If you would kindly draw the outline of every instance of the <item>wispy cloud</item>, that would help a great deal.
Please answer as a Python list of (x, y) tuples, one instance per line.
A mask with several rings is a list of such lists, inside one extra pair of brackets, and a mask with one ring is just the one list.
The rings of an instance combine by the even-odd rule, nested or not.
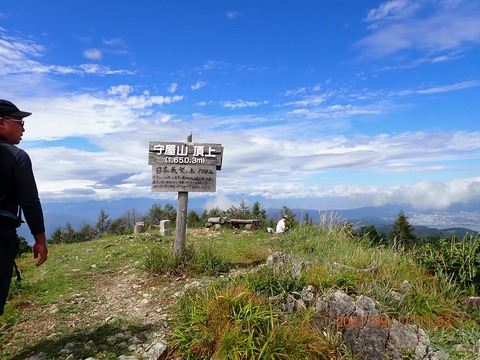
[(125, 42), (122, 38), (112, 38), (108, 39), (104, 38), (102, 40), (103, 44), (107, 45), (108, 46), (114, 47), (127, 48), (127, 44)]
[(190, 87), (192, 91), (198, 90), (206, 86), (207, 84), (207, 82), (203, 81), (199, 81), (195, 83), (195, 84)]
[(260, 102), (241, 100), (238, 100), (234, 101), (223, 101), (221, 105), (225, 108), (234, 109), (238, 109), (252, 107), (257, 107), (259, 106), (268, 104), (268, 101), (260, 101)]
[(241, 13), (237, 11), (229, 11), (226, 13), (226, 17), (229, 19), (233, 19), (241, 15)]
[(328, 94), (324, 94), (320, 95), (310, 95), (303, 98), (303, 99), (291, 102), (288, 102), (283, 105), (287, 106), (298, 106), (302, 107), (307, 106), (316, 106), (320, 105), (325, 102), (328, 96)]
[(178, 84), (176, 82), (172, 82), (174, 83), (171, 83), (167, 90), (167, 92), (171, 93), (172, 94), (176, 92), (178, 87)]
[[(4, 32), (0, 32), (0, 67), (2, 71), (1, 75), (16, 74), (45, 74), (47, 73), (64, 75), (69, 74), (100, 74), (104, 75), (127, 74), (134, 74), (134, 71), (121, 69), (112, 69), (107, 66), (103, 66), (92, 64), (85, 64), (70, 66), (42, 63), (41, 59), (45, 56), (46, 48), (32, 40), (16, 37), (9, 36)], [(98, 60), (101, 56), (101, 52), (97, 49), (90, 49), (83, 54), (88, 58)]]
[[(162, 119), (162, 123), (166, 119), (165, 115), (156, 115), (152, 109), (175, 103), (183, 100), (183, 96), (177, 95), (173, 96), (151, 95), (147, 93), (139, 95), (132, 95), (133, 88), (128, 85), (121, 85), (110, 88), (105, 94), (101, 92), (81, 95), (51, 97), (47, 100), (40, 98), (31, 101), (31, 108), (35, 115), (28, 124), (28, 128), (25, 136), (25, 140), (48, 140), (79, 136), (84, 137), (110, 135), (124, 131), (129, 131), (137, 126), (145, 126), (139, 121), (144, 118)], [(44, 127), (45, 122), (62, 124), (62, 126)]]
[(431, 88), (416, 91), (420, 94), (427, 94), (440, 93), (461, 90), (480, 86), (480, 80), (476, 80), (474, 81), (467, 81), (459, 83), (449, 85), (433, 87)]
[[(391, 0), (383, 3), (377, 8), (370, 10), (365, 19), (372, 33), (358, 42), (357, 46), (366, 50), (369, 55), (376, 56), (386, 56), (406, 50), (414, 50), (436, 54), (443, 52), (457, 52), (470, 43), (480, 43), (480, 7), (478, 3), (464, 0), (455, 2), (427, 0), (421, 2), (410, 0)], [(446, 6), (438, 6), (439, 3)], [(450, 4), (447, 8), (446, 3)]]
[(371, 9), (366, 16), (365, 21), (371, 24), (372, 28), (376, 28), (379, 26), (378, 23), (388, 21), (405, 19), (411, 17), (422, 6), (418, 1), (406, 0), (389, 0), (380, 4), (378, 8)]
[(95, 48), (93, 48), (84, 51), (84, 56), (89, 59), (92, 60), (100, 60), (102, 57), (102, 53), (99, 49)]

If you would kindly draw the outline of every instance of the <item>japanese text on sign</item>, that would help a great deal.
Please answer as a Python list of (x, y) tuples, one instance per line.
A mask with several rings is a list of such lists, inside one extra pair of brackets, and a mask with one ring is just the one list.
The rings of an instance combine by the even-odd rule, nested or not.
[(221, 170), (223, 151), (222, 145), (216, 144), (204, 144), (182, 143), (172, 143), (150, 142), (149, 155), (149, 165), (177, 164), (204, 165), (216, 165), (217, 170)]
[(152, 191), (177, 191), (216, 192), (216, 171), (221, 169), (223, 152), (223, 147), (219, 144), (168, 143), (162, 142), (150, 142), (149, 153), (149, 164), (152, 165)]
[(213, 166), (206, 167), (176, 166), (154, 166), (152, 176), (152, 191), (187, 191), (210, 192), (215, 192), (216, 188), (216, 168)]
[[(153, 151), (158, 152), (158, 155), (173, 156), (188, 156), (188, 147), (190, 146), (184, 144), (180, 145), (169, 144), (163, 145), (165, 144), (158, 144), (153, 146)], [(204, 145), (193, 145), (193, 157), (199, 156), (204, 157), (215, 157), (215, 149), (209, 146), (206, 152)]]

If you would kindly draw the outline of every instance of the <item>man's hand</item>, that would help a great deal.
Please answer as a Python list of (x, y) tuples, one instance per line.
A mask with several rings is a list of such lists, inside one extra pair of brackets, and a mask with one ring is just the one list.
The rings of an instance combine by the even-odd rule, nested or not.
[(48, 250), (46, 244), (46, 242), (45, 233), (40, 234), (34, 235), (35, 241), (35, 243), (33, 247), (34, 257), (36, 260), (40, 254), (40, 258), (35, 266), (39, 266), (43, 264), (47, 259), (48, 254)]

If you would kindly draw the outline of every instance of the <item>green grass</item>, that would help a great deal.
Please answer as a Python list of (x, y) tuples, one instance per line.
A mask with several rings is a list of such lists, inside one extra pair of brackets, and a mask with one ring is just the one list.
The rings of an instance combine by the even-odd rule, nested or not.
[(189, 294), (183, 301), (181, 311), (183, 317), (179, 319), (178, 324), (171, 338), (171, 342), (183, 359), (326, 359), (331, 359), (336, 352), (335, 345), (327, 336), (312, 324), (313, 314), (307, 311), (299, 312), (291, 316), (287, 322), (284, 314), (270, 305), (266, 305), (266, 299), (253, 293), (250, 289), (239, 286), (233, 286), (223, 290), (211, 287), (201, 291)]
[[(4, 342), (14, 340), (15, 348), (26, 349), (44, 348), (43, 344), (48, 343), (53, 352), (56, 348), (55, 344), (62, 344), (64, 339), (75, 337), (69, 317), (78, 313), (88, 311), (90, 307), (96, 306), (94, 302), (86, 301), (79, 303), (74, 300), (87, 295), (92, 289), (92, 275), (96, 273), (106, 274), (110, 273), (142, 271), (141, 263), (146, 251), (158, 244), (151, 237), (136, 238), (125, 236), (107, 237), (89, 242), (53, 245), (49, 247), (48, 261), (37, 269), (33, 255), (16, 260), (22, 275), (22, 281), (13, 280), (4, 316), (0, 317), (0, 358), (5, 359), (13, 358), (12, 346), (4, 347)], [(55, 325), (55, 332), (59, 335), (60, 341), (48, 341), (16, 333), (12, 334), (12, 326), (19, 324), (30, 324), (34, 330), (36, 322), (45, 326)], [(99, 324), (91, 324), (95, 327)]]
[[(129, 355), (131, 352), (125, 347), (110, 345), (108, 339), (117, 335), (121, 331), (124, 333), (133, 334), (140, 339), (144, 339), (145, 332), (154, 331), (151, 328), (137, 324), (130, 324), (127, 322), (117, 321), (111, 323), (101, 324), (94, 328), (89, 327), (85, 328), (79, 327), (75, 331), (61, 333), (36, 341), (35, 344), (25, 347), (22, 351), (14, 355), (8, 356), (9, 360), (23, 360), (30, 357), (30, 354), (35, 354), (40, 352), (44, 353), (47, 359), (58, 359), (58, 354), (69, 344), (72, 351), (77, 358), (85, 359), (91, 357), (106, 360), (113, 360), (122, 355)], [(96, 345), (90, 348), (82, 345), (93, 341)]]
[[(50, 348), (52, 354), (66, 343), (82, 336), (69, 326), (68, 317), (95, 303), (84, 302), (81, 306), (73, 300), (92, 291), (92, 275), (142, 272), (154, 275), (160, 290), (162, 283), (173, 284), (180, 278), (197, 279), (219, 279), (206, 288), (188, 291), (170, 311), (176, 311), (176, 321), (172, 323), (172, 336), (170, 340), (180, 358), (211, 359), (251, 359), (255, 358), (288, 359), (321, 358), (332, 359), (353, 359), (336, 334), (317, 330), (313, 314), (307, 310), (285, 316), (268, 298), (274, 296), (297, 298), (304, 285), (314, 285), (323, 295), (333, 289), (340, 289), (354, 297), (364, 295), (375, 300), (379, 310), (389, 315), (409, 320), (410, 324), (418, 323), (420, 317), (450, 317), (452, 326), (447, 329), (433, 326), (424, 327), (433, 344), (450, 353), (450, 359), (475, 359), (475, 343), (480, 337), (479, 312), (465, 310), (457, 304), (461, 298), (472, 293), (462, 288), (447, 273), (431, 273), (420, 262), (417, 253), (387, 246), (372, 246), (367, 240), (353, 237), (350, 228), (336, 218), (328, 218), (324, 227), (302, 227), (280, 236), (261, 231), (245, 232), (223, 229), (217, 232), (192, 229), (188, 231), (186, 257), (180, 260), (172, 258), (174, 237), (162, 238), (150, 235), (105, 237), (91, 242), (51, 246), (48, 261), (37, 269), (30, 257), (18, 260), (24, 278), (21, 283), (14, 282), (5, 314), (0, 320), (0, 342), (12, 341), (11, 329), (18, 325), (40, 322), (46, 317), (56, 325), (54, 339), (30, 337), (25, 334), (14, 334), (14, 350), (4, 348), (0, 353), (6, 358), (21, 358), (35, 349)], [(311, 265), (299, 278), (292, 278), (288, 270), (271, 268), (252, 269), (275, 251), (281, 251), (289, 255), (291, 263), (305, 262)], [(141, 336), (146, 329), (140, 324), (125, 322), (102, 327), (102, 323), (82, 324), (83, 328), (94, 332), (100, 344), (105, 337), (121, 328), (127, 328)], [(121, 354), (129, 354), (105, 343), (100, 354), (78, 349), (74, 356), (81, 358), (92, 356), (102, 359), (113, 359)], [(375, 272), (357, 273), (346, 269), (333, 271), (335, 263), (358, 269), (373, 267)], [(389, 291), (397, 291), (405, 295), (401, 301), (389, 297)], [(230, 268), (240, 272), (236, 276), (228, 278), (224, 275)], [(47, 311), (53, 306), (57, 306), (55, 314)], [(155, 296), (162, 296), (162, 291), (157, 289)]]

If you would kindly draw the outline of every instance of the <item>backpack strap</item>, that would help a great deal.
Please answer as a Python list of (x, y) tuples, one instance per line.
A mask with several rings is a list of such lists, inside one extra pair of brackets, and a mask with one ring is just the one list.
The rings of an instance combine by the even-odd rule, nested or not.
[(17, 279), (17, 281), (21, 281), (21, 275), (19, 270), (15, 261), (14, 262), (14, 267)]

